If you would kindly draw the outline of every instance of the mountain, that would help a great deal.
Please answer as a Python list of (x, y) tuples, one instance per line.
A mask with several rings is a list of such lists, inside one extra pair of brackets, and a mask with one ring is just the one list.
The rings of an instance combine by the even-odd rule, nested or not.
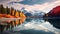
[(53, 17), (60, 17), (60, 6), (57, 6), (53, 8), (48, 14), (48, 16)]
[(26, 8), (23, 8), (21, 9), (24, 14), (28, 17), (28, 16), (32, 16), (33, 15), (24, 9)]
[(24, 14), (28, 17), (32, 17), (30, 16), (34, 17), (32, 16), (37, 17), (35, 16), (39, 17), (42, 17), (44, 14), (44, 12), (38, 10), (34, 10), (30, 11), (25, 10), (25, 8), (20, 9), (22, 10)]
[(43, 16), (44, 14), (44, 12), (40, 11), (36, 11), (35, 9), (33, 16)]
[(32, 14), (30, 13), (26, 13), (24, 14), (28, 17), (32, 16)]

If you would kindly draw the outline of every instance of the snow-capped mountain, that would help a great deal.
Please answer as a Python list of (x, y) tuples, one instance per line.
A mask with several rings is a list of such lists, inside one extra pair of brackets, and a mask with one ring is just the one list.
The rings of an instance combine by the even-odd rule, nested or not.
[(41, 11), (37, 10), (28, 11), (24, 9), (26, 8), (23, 8), (20, 10), (24, 12), (23, 13), (27, 16), (43, 16), (45, 13)]

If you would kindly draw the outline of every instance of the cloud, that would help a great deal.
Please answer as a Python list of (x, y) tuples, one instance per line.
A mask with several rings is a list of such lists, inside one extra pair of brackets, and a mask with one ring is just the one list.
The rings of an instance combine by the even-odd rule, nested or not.
[(46, 3), (39, 5), (41, 4), (31, 5), (27, 5), (16, 3), (12, 3), (14, 4), (8, 4), (9, 7), (14, 7), (15, 9), (22, 10), (20, 9), (25, 8), (25, 10), (29, 12), (34, 13), (35, 10), (41, 12), (39, 11), (47, 12), (45, 11), (44, 10), (49, 7), (47, 7), (48, 5), (48, 3)]
[(32, 6), (24, 7), (28, 10), (39, 10), (47, 13), (52, 9), (57, 6), (60, 6), (60, 0), (52, 2), (48, 2), (41, 4), (37, 4)]
[(12, 4), (14, 4), (10, 2), (19, 2), (24, 0), (0, 0), (0, 4), (3, 4), (4, 6), (5, 7), (9, 5), (10, 6), (11, 6), (10, 3)]
[(52, 2), (56, 0), (24, 0), (20, 2), (16, 2), (14, 3), (19, 3), (27, 5), (31, 5), (38, 4), (42, 4), (46, 2)]
[(25, 8), (28, 10), (39, 10), (47, 13), (52, 9), (55, 7), (60, 5), (60, 1), (55, 1), (53, 2), (48, 2), (50, 3), (47, 2), (40, 5), (41, 4), (36, 5), (38, 4), (31, 6)]
[(47, 4), (46, 6), (48, 6), (43, 10), (49, 12), (51, 10), (55, 7), (58, 6), (60, 6), (59, 2), (60, 4), (60, 0), (58, 0)]
[(47, 13), (52, 9), (55, 7), (60, 5), (60, 0), (57, 0), (53, 2), (46, 2), (42, 4), (38, 4), (30, 5), (26, 5), (18, 3), (15, 3), (11, 4), (11, 3), (7, 5), (14, 7), (15, 9), (22, 10), (20, 9), (24, 7), (26, 11), (33, 13), (35, 9), (36, 10), (40, 12), (41, 11)]
[(6, 4), (12, 2), (19, 2), (24, 0), (0, 0), (0, 4)]
[[(17, 0), (19, 1), (15, 0), (7, 0), (9, 1), (5, 0), (7, 1), (3, 0), (2, 0), (4, 5), (5, 6), (14, 7), (15, 9), (22, 10), (20, 9), (25, 8), (25, 10), (29, 12), (34, 13), (35, 9), (36, 10), (40, 12), (41, 11), (47, 13), (52, 9), (55, 7), (60, 5), (59, 2), (60, 4), (60, 0), (50, 1), (50, 2), (46, 0), (47, 2), (40, 4), (28, 5), (23, 4), (19, 3), (19, 2), (26, 1), (24, 0)], [(29, 0), (27, 1), (31, 1), (33, 0)], [(17, 2), (17, 3), (14, 3), (15, 2)], [(11, 2), (12, 2), (13, 2), (12, 4)], [(35, 1), (36, 1), (37, 0), (35, 0)], [(4, 3), (5, 2), (7, 3)]]

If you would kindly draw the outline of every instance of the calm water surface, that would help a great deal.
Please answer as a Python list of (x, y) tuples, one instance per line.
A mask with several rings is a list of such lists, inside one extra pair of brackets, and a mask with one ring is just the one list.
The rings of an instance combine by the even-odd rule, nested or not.
[(60, 34), (60, 19), (49, 19), (37, 18), (30, 18), (26, 19), (23, 23), (19, 23), (22, 21), (21, 20), (11, 21), (10, 23), (8, 22), (9, 23), (5, 25), (3, 24), (4, 25), (0, 24), (0, 33), (3, 34)]

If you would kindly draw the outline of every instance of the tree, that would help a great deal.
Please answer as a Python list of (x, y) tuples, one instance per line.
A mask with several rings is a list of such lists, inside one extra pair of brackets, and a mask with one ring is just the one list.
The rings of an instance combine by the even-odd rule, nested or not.
[(10, 7), (9, 9), (7, 5), (6, 9), (6, 13), (9, 14), (10, 14)]
[(11, 6), (11, 13), (9, 14), (13, 15), (13, 10), (14, 10)]
[(4, 8), (2, 4), (0, 8), (1, 10), (2, 15), (4, 11)]
[(16, 9), (14, 12), (14, 17), (16, 14)]
[(0, 14), (1, 12), (1, 4), (0, 6)]

